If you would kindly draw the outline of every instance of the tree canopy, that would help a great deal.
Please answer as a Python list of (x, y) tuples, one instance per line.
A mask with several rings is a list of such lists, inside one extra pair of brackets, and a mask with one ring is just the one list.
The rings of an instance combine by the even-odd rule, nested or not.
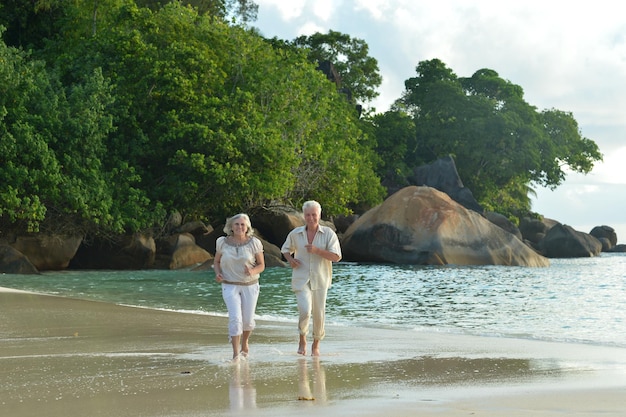
[[(405, 81), (406, 91), (396, 107), (381, 119), (389, 123), (400, 117), (397, 113), (410, 115), (411, 121), (395, 122), (396, 130), (403, 126), (405, 131), (414, 125), (413, 135), (398, 136), (406, 149), (404, 164), (414, 167), (431, 162), (440, 157), (450, 155), (454, 156), (459, 174), (464, 183), (484, 207), (509, 214), (530, 209), (529, 192), (534, 184), (556, 188), (565, 178), (567, 169), (587, 174), (602, 156), (594, 142), (582, 135), (572, 114), (554, 109), (539, 111), (524, 100), (522, 87), (501, 78), (494, 70), (482, 69), (467, 78), (459, 77), (439, 59), (420, 62), (416, 69), (417, 75)], [(379, 119), (378, 125), (385, 126)]]
[(70, 233), (101, 234), (135, 231), (160, 225), (174, 209), (189, 218), (218, 222), (235, 213), (273, 204), (298, 206), (306, 199), (318, 199), (329, 217), (380, 204), (387, 191), (406, 184), (414, 167), (453, 154), (461, 178), (484, 207), (510, 215), (529, 211), (529, 194), (535, 184), (555, 187), (562, 183), (568, 170), (587, 173), (602, 156), (593, 140), (583, 137), (572, 114), (555, 109), (539, 111), (524, 100), (522, 88), (502, 78), (493, 70), (481, 69), (468, 78), (458, 77), (438, 59), (418, 63), (416, 76), (406, 80), (406, 91), (389, 112), (359, 116), (353, 102), (317, 68), (320, 60), (332, 61), (355, 100), (367, 103), (375, 97), (382, 78), (365, 42), (334, 31), (286, 41), (266, 39), (244, 24), (256, 15), (256, 4), (249, 0), (195, 0), (161, 3), (149, 0), (96, 0), (19, 2), (12, 0), (0, 4), (0, 181), (0, 224), (21, 231), (52, 230)]
[[(47, 188), (26, 186), (17, 179), (33, 181), (35, 149), (29, 142), (39, 139), (51, 162), (43, 165), (67, 172), (63, 201), (54, 206), (59, 214), (78, 216), (87, 229), (120, 231), (135, 230), (155, 224), (165, 211), (177, 210), (189, 217), (212, 220), (268, 203), (297, 204), (312, 197), (323, 203), (327, 215), (346, 213), (356, 204), (380, 202), (384, 192), (374, 171), (374, 152), (365, 146), (366, 138), (359, 126), (358, 115), (353, 106), (299, 50), (275, 47), (253, 32), (173, 2), (155, 10), (140, 7), (127, 0), (112, 8), (97, 22), (101, 30), (75, 32), (70, 39), (59, 37), (48, 40), (45, 48), (32, 51), (43, 61), (28, 62), (26, 55), (5, 46), (27, 66), (38, 66), (42, 79), (55, 80), (56, 96), (51, 96), (45, 84), (11, 90), (13, 95), (22, 95), (27, 104), (13, 122), (5, 119), (2, 127), (9, 130), (35, 117), (41, 124), (15, 140), (23, 155), (17, 159), (17, 151), (5, 154), (13, 165), (21, 161), (22, 177), (6, 176), (9, 191), (21, 198), (4, 199), (1, 213), (9, 221), (17, 219), (21, 206), (31, 207), (31, 230), (48, 217), (52, 196), (59, 193), (61, 178)], [(50, 109), (42, 109), (42, 96), (70, 100), (62, 114), (66, 117), (51, 128), (46, 124), (58, 119)], [(80, 8), (74, 12), (73, 27), (86, 27), (89, 16)], [(51, 181), (56, 176), (42, 173), (41, 178)], [(28, 201), (39, 201), (39, 210)]]
[(377, 60), (369, 55), (369, 47), (365, 41), (337, 31), (329, 30), (327, 34), (317, 33), (307, 36), (300, 36), (293, 41), (293, 45), (305, 49), (310, 60), (316, 64), (326, 61), (332, 63), (341, 78), (341, 86), (346, 89), (354, 100), (363, 103), (368, 103), (379, 95), (377, 88), (382, 84), (382, 78), (379, 71)]

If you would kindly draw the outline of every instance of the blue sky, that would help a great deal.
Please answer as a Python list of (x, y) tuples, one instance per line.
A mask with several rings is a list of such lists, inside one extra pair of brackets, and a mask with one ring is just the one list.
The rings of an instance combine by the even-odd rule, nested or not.
[(504, 1), (422, 0), (255, 0), (259, 7), (259, 18), (254, 24), (264, 36), (288, 39), (332, 29), (366, 41), (370, 49), (370, 55), (377, 59), (383, 80), (378, 98), (370, 104), (380, 112), (387, 110), (390, 104), (402, 95), (405, 80), (415, 75), (415, 68), (420, 61), (439, 58), (460, 77), (466, 77), (483, 68), (495, 70), (499, 76), (523, 87), (526, 101), (540, 110), (554, 108), (572, 113), (578, 122), (582, 135), (595, 141), (605, 158), (589, 175), (569, 174), (565, 183), (554, 191), (537, 187), (537, 196), (533, 201), (533, 210), (585, 232), (597, 225), (607, 225), (616, 229), (619, 243), (626, 243), (626, 16), (616, 10), (614, 2), (601, 0), (590, 3), (530, 0), (513, 4)]

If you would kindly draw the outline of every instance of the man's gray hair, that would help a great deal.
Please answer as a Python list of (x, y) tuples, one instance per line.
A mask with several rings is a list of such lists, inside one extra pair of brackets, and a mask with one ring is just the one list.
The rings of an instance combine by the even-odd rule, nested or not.
[(310, 200), (305, 202), (304, 201), (302, 208), (302, 212), (309, 208), (316, 208), (319, 212), (321, 215), (322, 209), (320, 203), (314, 200)]

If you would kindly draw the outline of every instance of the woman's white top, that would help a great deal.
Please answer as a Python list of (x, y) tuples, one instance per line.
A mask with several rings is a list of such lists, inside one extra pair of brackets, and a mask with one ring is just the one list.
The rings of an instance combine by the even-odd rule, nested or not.
[(246, 265), (251, 269), (256, 266), (256, 255), (263, 252), (263, 247), (261, 241), (252, 235), (244, 244), (237, 244), (232, 242), (227, 237), (223, 236), (217, 239), (216, 244), (216, 252), (221, 252), (222, 255), (220, 263), (220, 267), (223, 278), (226, 283), (242, 284), (251, 283), (259, 279), (260, 274), (250, 275), (245, 275), (245, 267)]

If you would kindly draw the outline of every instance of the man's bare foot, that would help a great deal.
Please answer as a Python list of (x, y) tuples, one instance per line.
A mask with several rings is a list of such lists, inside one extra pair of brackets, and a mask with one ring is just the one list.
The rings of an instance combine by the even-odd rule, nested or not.
[(300, 336), (299, 344), (297, 353), (301, 355), (306, 355), (306, 338), (305, 338), (302, 336)]
[(314, 340), (312, 344), (312, 349), (311, 347), (312, 352), (312, 356), (316, 357), (319, 356), (320, 356), (319, 344), (319, 340)]

